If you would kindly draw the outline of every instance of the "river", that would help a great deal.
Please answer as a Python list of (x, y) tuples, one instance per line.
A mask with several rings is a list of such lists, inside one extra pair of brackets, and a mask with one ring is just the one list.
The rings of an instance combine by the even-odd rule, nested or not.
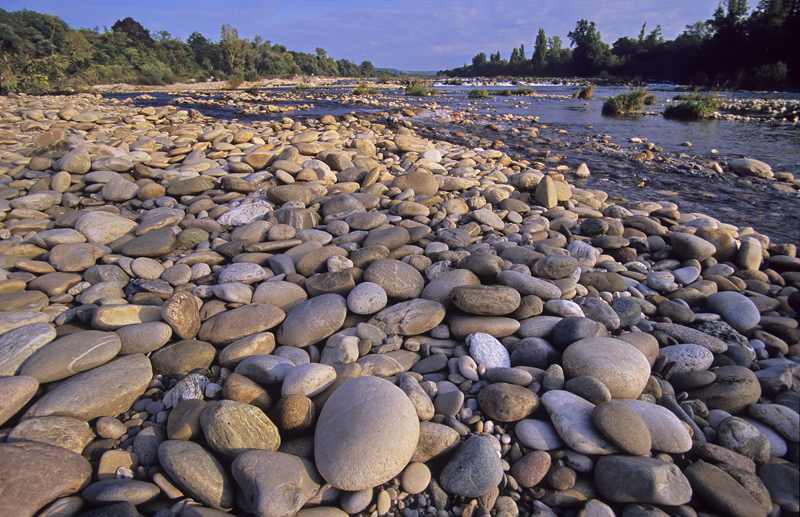
[[(682, 122), (665, 119), (660, 113), (678, 92), (674, 85), (651, 85), (650, 90), (658, 98), (654, 105), (647, 107), (648, 114), (631, 117), (609, 117), (601, 114), (602, 103), (607, 97), (623, 92), (625, 88), (597, 86), (591, 100), (581, 100), (570, 97), (579, 89), (574, 85), (471, 85), (457, 86), (436, 84), (436, 95), (425, 97), (404, 96), (400, 89), (379, 89), (376, 95), (381, 107), (342, 102), (350, 97), (353, 89), (343, 86), (297, 91), (285, 88), (263, 89), (258, 92), (279, 107), (295, 107), (299, 95), (308, 108), (273, 114), (242, 114), (241, 103), (227, 101), (231, 94), (225, 91), (197, 92), (148, 92), (152, 99), (136, 100), (137, 93), (106, 93), (105, 97), (132, 98), (138, 105), (170, 104), (182, 96), (181, 108), (194, 108), (206, 115), (222, 119), (255, 120), (346, 115), (352, 112), (375, 115), (386, 110), (385, 105), (427, 108), (410, 120), (421, 135), (473, 147), (483, 138), (502, 141), (515, 159), (536, 160), (527, 153), (531, 148), (564, 155), (563, 163), (573, 167), (586, 162), (593, 175), (582, 183), (585, 187), (603, 190), (613, 197), (635, 200), (665, 200), (677, 203), (681, 211), (705, 213), (738, 226), (751, 226), (778, 242), (800, 244), (800, 192), (783, 192), (774, 188), (774, 181), (754, 178), (740, 178), (730, 173), (708, 174), (708, 163), (743, 157), (755, 158), (769, 163), (775, 172), (788, 172), (800, 179), (800, 123), (716, 120), (697, 122)], [(521, 86), (533, 89), (539, 96), (492, 96), (486, 99), (468, 99), (468, 92), (477, 87), (489, 90), (515, 89)], [(721, 92), (721, 97), (730, 99), (773, 98), (800, 100), (800, 93), (781, 93)], [(533, 139), (520, 128), (517, 120), (505, 121), (507, 113), (516, 117), (538, 117), (538, 135)], [(633, 158), (644, 149), (644, 144), (631, 142), (634, 137), (657, 147), (656, 160), (642, 162)], [(456, 113), (464, 114), (469, 122), (454, 123)], [(187, 96), (203, 100), (196, 104), (186, 101)]]

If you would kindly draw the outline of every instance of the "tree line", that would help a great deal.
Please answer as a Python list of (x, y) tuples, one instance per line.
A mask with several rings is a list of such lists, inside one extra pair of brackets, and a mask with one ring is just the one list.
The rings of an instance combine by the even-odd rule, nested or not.
[(237, 29), (228, 24), (221, 25), (220, 40), (214, 41), (197, 32), (192, 33), (185, 42), (173, 37), (167, 31), (159, 31), (154, 34), (130, 17), (118, 21), (109, 29), (73, 29), (58, 17), (24, 9), (13, 13), (0, 9), (0, 91), (26, 92), (38, 94), (73, 90), (87, 85), (101, 83), (168, 84), (179, 81), (217, 79), (256, 80), (260, 78), (306, 75), (353, 77), (374, 76), (376, 71), (370, 60), (357, 64), (345, 59), (333, 60), (323, 48), (318, 47), (315, 54), (287, 50), (285, 46), (255, 36), (252, 40), (240, 38)]
[(701, 86), (755, 89), (791, 88), (800, 86), (800, 47), (797, 37), (800, 32), (800, 0), (760, 0), (756, 8), (751, 10), (746, 0), (723, 0), (711, 19), (694, 23), (673, 40), (665, 40), (660, 26), (648, 32), (646, 22), (637, 37), (622, 37), (610, 45), (603, 41), (595, 23), (582, 19), (568, 35), (571, 44), (567, 48), (558, 36), (548, 38), (544, 29), (539, 28), (531, 58), (526, 57), (524, 44), (512, 50), (509, 59), (502, 59), (499, 51), (490, 54), (488, 60), (485, 52), (480, 52), (472, 58), (472, 63), (454, 69), (440, 71), (440, 75), (455, 77), (537, 76), (542, 77), (591, 77), (622, 82), (664, 81)]

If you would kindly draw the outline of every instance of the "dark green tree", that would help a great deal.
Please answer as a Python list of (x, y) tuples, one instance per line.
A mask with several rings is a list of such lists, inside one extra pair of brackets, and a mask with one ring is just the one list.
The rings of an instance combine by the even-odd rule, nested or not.
[(535, 44), (533, 57), (532, 58), (532, 63), (534, 71), (538, 73), (543, 73), (547, 63), (548, 43), (544, 28), (539, 28)]
[(600, 32), (597, 30), (595, 22), (590, 22), (582, 18), (577, 24), (575, 29), (567, 34), (571, 41), (571, 46), (575, 47), (572, 55), (575, 72), (580, 75), (594, 75), (608, 67), (611, 63), (611, 57), (610, 48), (608, 44), (602, 41)]

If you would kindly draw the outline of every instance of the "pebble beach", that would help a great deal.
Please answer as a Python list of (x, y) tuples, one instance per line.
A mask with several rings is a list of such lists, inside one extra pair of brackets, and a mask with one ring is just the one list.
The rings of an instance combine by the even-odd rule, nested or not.
[[(674, 200), (629, 201), (575, 184), (593, 174), (585, 165), (574, 168), (512, 156), (500, 141), (470, 147), (419, 135), (408, 110), (309, 118), (285, 113), (264, 121), (221, 120), (183, 106), (143, 106), (90, 94), (53, 97), (0, 97), (0, 506), (2, 515), (49, 517), (93, 516), (428, 517), (800, 516), (800, 242), (774, 242), (755, 228), (724, 223), (709, 213), (684, 212)], [(752, 158), (720, 164), (720, 172), (773, 179), (769, 166)], [(777, 175), (790, 192), (797, 181)]]

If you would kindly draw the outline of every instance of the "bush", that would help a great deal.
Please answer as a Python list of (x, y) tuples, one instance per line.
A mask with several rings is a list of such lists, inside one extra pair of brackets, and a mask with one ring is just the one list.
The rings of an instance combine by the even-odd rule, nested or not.
[(250, 87), (245, 89), (244, 91), (249, 94), (252, 95), (256, 95), (260, 92), (259, 91), (258, 87), (254, 86), (252, 86)]
[(720, 102), (716, 95), (712, 94), (707, 95), (691, 94), (692, 100), (686, 100), (678, 104), (669, 106), (664, 111), (664, 117), (668, 119), (683, 120), (701, 120), (711, 118), (716, 110), (720, 107)]
[(468, 98), (479, 99), (488, 98), (489, 94), (487, 90), (483, 89), (472, 89), (468, 94)]
[(653, 105), (654, 105), (658, 97), (654, 94), (649, 94), (643, 99), (643, 104), (648, 106)]
[(230, 90), (234, 90), (238, 88), (244, 81), (243, 77), (236, 75), (230, 75), (227, 81), (227, 85), (226, 89)]
[(361, 82), (353, 91), (353, 95), (375, 95), (375, 89), (369, 87), (368, 83)]
[(590, 84), (574, 94), (573, 96), (579, 99), (588, 100), (592, 99), (595, 86), (594, 84)]
[(430, 89), (422, 86), (408, 86), (405, 90), (405, 95), (414, 96), (425, 96), (432, 95), (436, 92), (434, 89)]
[(644, 110), (645, 100), (649, 94), (648, 90), (644, 89), (637, 89), (630, 92), (623, 93), (606, 99), (602, 107), (602, 113), (605, 115), (626, 115)]
[(530, 95), (534, 93), (533, 89), (527, 88), (518, 88), (510, 91), (511, 95)]

